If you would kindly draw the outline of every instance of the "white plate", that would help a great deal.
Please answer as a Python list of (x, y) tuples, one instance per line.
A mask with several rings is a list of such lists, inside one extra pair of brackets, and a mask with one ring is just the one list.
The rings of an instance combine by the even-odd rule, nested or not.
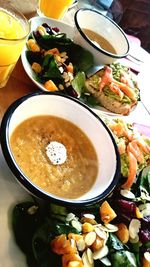
[[(35, 17), (29, 20), (31, 25), (31, 32), (37, 29), (37, 27), (44, 23), (46, 23), (52, 27), (57, 27), (59, 28), (61, 32), (67, 33), (67, 36), (72, 39), (73, 39), (74, 33), (74, 27), (64, 22), (53, 19), (48, 18), (44, 17)], [(23, 66), (25, 70), (25, 71), (29, 77), (37, 87), (44, 91), (47, 91), (44, 86), (40, 83), (36, 81), (34, 72), (31, 67), (26, 57), (27, 46), (25, 46), (21, 55), (21, 58)], [(96, 112), (102, 111), (104, 113), (108, 115), (119, 115), (117, 114), (112, 112), (100, 106), (97, 107), (93, 109)], [(133, 111), (132, 111), (133, 113), (136, 109), (136, 106)]]
[(11, 221), (12, 217), (11, 216), (12, 208), (18, 203), (24, 200), (25, 199), (29, 199), (29, 196), (23, 188), (18, 184), (13, 176), (10, 171), (4, 159), (0, 148), (0, 241), (1, 245), (0, 252), (0, 267), (27, 267), (26, 261), (25, 259), (25, 255), (23, 254), (15, 243), (14, 238), (11, 227)]

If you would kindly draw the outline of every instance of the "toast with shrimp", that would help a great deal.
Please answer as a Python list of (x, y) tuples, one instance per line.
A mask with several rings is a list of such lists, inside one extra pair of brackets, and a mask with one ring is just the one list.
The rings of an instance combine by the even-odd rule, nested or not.
[(104, 120), (107, 125), (111, 130), (112, 131), (117, 144), (120, 155), (121, 161), (121, 170), (122, 176), (127, 179), (126, 180), (124, 184), (122, 184), (122, 188), (126, 189), (130, 189), (132, 185), (136, 178), (136, 175), (142, 170), (150, 164), (150, 139), (142, 134), (130, 123), (128, 123), (123, 120), (119, 118), (115, 118), (111, 119), (105, 118)]
[(126, 115), (128, 115), (132, 109), (136, 106), (140, 97), (139, 90), (137, 83), (133, 78), (133, 76), (129, 68), (125, 67), (118, 63), (112, 63), (114, 64), (104, 66), (104, 68), (99, 71), (86, 80), (85, 84), (87, 91), (91, 93), (97, 100), (101, 105), (112, 112), (119, 114)]

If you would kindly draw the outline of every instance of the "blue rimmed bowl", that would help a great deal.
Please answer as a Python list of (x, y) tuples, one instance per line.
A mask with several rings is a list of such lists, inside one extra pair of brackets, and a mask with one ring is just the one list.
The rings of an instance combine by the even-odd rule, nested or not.
[[(29, 192), (37, 197), (62, 205), (87, 206), (96, 203), (110, 194), (117, 184), (120, 176), (120, 159), (116, 143), (111, 132), (100, 118), (90, 109), (85, 105), (77, 100), (68, 96), (55, 93), (38, 92), (36, 93), (30, 94), (23, 97), (14, 102), (7, 110), (2, 120), (1, 127), (1, 146), (6, 161), (12, 173), (20, 184)], [(98, 160), (98, 172), (95, 183), (89, 191), (80, 197), (75, 199), (71, 199), (59, 197), (53, 194), (51, 194), (45, 191), (32, 182), (24, 173), (20, 168), (14, 157), (10, 144), (10, 139), (13, 132), (20, 123), (29, 118), (35, 116), (39, 116), (42, 115), (50, 115), (59, 117), (67, 120), (79, 127), (88, 137), (94, 146)], [(85, 181), (86, 183), (86, 176)]]
[[(74, 33), (74, 41), (92, 53), (94, 57), (94, 62), (97, 66), (102, 64), (110, 64), (119, 59), (123, 58), (127, 56), (129, 52), (129, 43), (125, 33), (124, 32), (113, 20), (99, 12), (95, 10), (93, 10), (86, 8), (82, 8), (77, 11), (76, 11), (74, 19), (75, 21), (75, 27), (76, 29)], [(98, 45), (86, 35), (84, 29), (87, 29), (99, 35), (109, 42), (114, 49), (115, 53), (110, 52)]]

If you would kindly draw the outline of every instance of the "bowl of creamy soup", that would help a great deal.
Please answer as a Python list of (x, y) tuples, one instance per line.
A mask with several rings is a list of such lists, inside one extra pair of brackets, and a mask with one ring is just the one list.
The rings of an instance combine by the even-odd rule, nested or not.
[(3, 153), (7, 163), (13, 174), (21, 185), (27, 190), (37, 197), (64, 205), (89, 205), (95, 203), (109, 194), (113, 190), (117, 183), (120, 176), (120, 161), (117, 147), (111, 132), (100, 118), (90, 109), (85, 105), (74, 98), (56, 93), (40, 93), (38, 92), (22, 97), (11, 105), (6, 112), (1, 123), (1, 144)]
[(113, 20), (99, 12), (98, 11), (85, 8), (80, 8), (75, 14), (74, 18), (75, 22), (74, 41), (79, 44), (92, 53), (94, 57), (95, 65), (109, 64), (121, 58), (126, 57), (129, 51), (129, 43), (125, 33)]

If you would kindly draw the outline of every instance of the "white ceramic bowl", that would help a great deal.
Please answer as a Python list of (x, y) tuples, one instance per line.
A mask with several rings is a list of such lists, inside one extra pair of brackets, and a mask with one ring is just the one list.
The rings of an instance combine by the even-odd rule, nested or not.
[[(43, 23), (47, 23), (47, 24), (52, 27), (56, 27), (60, 29), (60, 31), (66, 33), (68, 38), (74, 39), (73, 38), (73, 28), (72, 26), (67, 24), (62, 21), (57, 20), (45, 17), (41, 17), (37, 16), (39, 17), (34, 17), (29, 20), (31, 29), (30, 33), (31, 33), (36, 30), (39, 25), (40, 27)], [(32, 70), (31, 66), (28, 61), (26, 55), (26, 51), (29, 49), (25, 45), (21, 55), (21, 58), (24, 69), (26, 73), (32, 81), (37, 87), (43, 91), (47, 91), (45, 88), (43, 84), (42, 84), (36, 80), (34, 71)]]
[[(11, 105), (6, 112), (3, 118), (1, 126), (1, 144), (3, 153), (7, 163), (17, 180), (30, 192), (38, 197), (47, 199), (62, 205), (88, 205), (96, 202), (105, 197), (113, 190), (117, 183), (120, 176), (120, 159), (116, 144), (111, 133), (102, 120), (92, 111), (86, 106), (77, 100), (73, 98), (64, 95), (64, 96), (54, 93), (49, 93), (40, 92), (28, 95), (18, 100)], [(22, 171), (19, 167), (13, 156), (10, 145), (10, 138), (15, 128), (23, 121), (30, 117), (39, 115), (52, 115), (66, 119), (78, 126), (90, 139), (97, 153), (99, 167), (98, 168), (98, 174), (92, 189), (82, 196), (76, 199), (70, 199), (62, 198), (46, 192), (34, 184)]]
[[(83, 8), (84, 9), (80, 8), (75, 14), (75, 17), (74, 17), (76, 29), (74, 36), (74, 42), (77, 43), (83, 47), (88, 50), (93, 54), (94, 58), (95, 65), (106, 64), (110, 64), (118, 59), (125, 57), (126, 57), (129, 51), (129, 43), (127, 38), (123, 30), (112, 20), (108, 17), (98, 12), (99, 11)], [(116, 54), (109, 53), (109, 52), (100, 48), (93, 43), (84, 33), (82, 29), (88, 29), (100, 35), (108, 41), (114, 48), (116, 52)]]

